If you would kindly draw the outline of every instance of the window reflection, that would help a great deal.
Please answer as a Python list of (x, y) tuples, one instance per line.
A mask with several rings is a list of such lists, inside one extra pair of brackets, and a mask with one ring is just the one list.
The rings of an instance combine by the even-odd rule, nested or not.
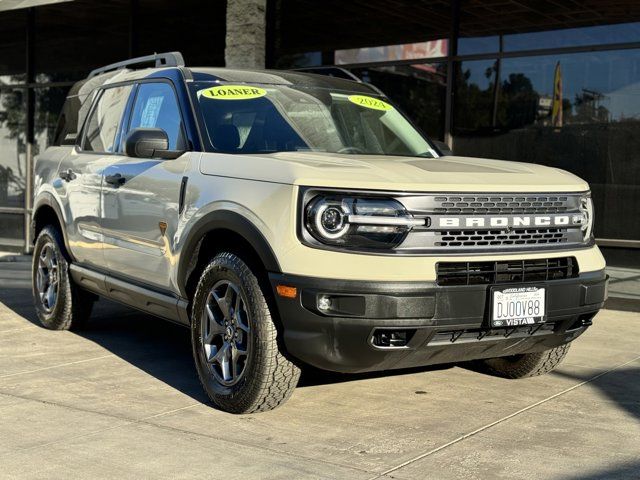
[(5, 89), (0, 91), (0, 207), (9, 207), (20, 208), (24, 207), (24, 200), (26, 169), (26, 90), (20, 89)]
[(24, 218), (22, 214), (8, 213), (0, 213), (0, 244), (5, 250), (7, 246), (8, 248), (21, 250), (24, 246)]
[(69, 87), (51, 87), (35, 89), (35, 129), (34, 158), (45, 151), (48, 146), (52, 145), (57, 126), (58, 118), (62, 109)]
[(425, 133), (434, 140), (443, 140), (444, 115), (446, 86), (446, 63), (417, 63), (410, 65), (404, 65), (356, 68), (350, 69), (353, 73), (364, 81), (372, 84), (379, 88), (404, 111), (413, 122)]
[(597, 212), (608, 212), (598, 218), (595, 235), (602, 238), (640, 239), (640, 224), (630, 225), (625, 219), (634, 217), (640, 206), (640, 116), (640, 49), (516, 58), (461, 63), (458, 67), (454, 121), (454, 150), (457, 154), (540, 163), (568, 170), (582, 177), (591, 184)]
[(550, 48), (572, 47), (590, 45), (600, 45), (618, 43), (637, 42), (640, 37), (640, 22), (606, 25), (587, 27), (523, 33), (508, 35), (504, 36), (504, 51), (532, 50)]
[(495, 53), (499, 51), (499, 36), (493, 35), (494, 36), (474, 37), (460, 37), (458, 40), (458, 55), (467, 55), (487, 53)]

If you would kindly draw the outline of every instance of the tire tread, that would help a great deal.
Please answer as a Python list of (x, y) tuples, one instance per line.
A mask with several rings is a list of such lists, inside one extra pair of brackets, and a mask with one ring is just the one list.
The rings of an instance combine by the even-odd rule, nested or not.
[(556, 368), (562, 361), (568, 352), (571, 343), (568, 343), (563, 345), (543, 351), (524, 354), (515, 361), (511, 361), (505, 358), (493, 358), (480, 361), (478, 364), (479, 369), (486, 373), (500, 377), (513, 379), (530, 377), (542, 375), (548, 373)]
[[(278, 346), (278, 331), (272, 319), (269, 306), (261, 288), (257, 277), (240, 257), (230, 252), (221, 252), (215, 256), (203, 272), (195, 293), (194, 312), (200, 312), (199, 304), (205, 296), (210, 285), (207, 279), (221, 270), (230, 270), (240, 277), (245, 284), (244, 288), (248, 304), (252, 305), (253, 321), (261, 323), (256, 329), (259, 337), (254, 345), (253, 359), (257, 362), (252, 366), (253, 378), (247, 379), (246, 388), (236, 394), (225, 396), (212, 394), (207, 387), (208, 378), (204, 378), (200, 368), (197, 369), (202, 386), (216, 405), (229, 412), (246, 414), (267, 411), (278, 407), (287, 401), (297, 386), (300, 375), (300, 369), (286, 357)], [(198, 325), (194, 317), (191, 325)], [(192, 332), (194, 341), (194, 350), (196, 332)], [(195, 349), (194, 358), (198, 361)]]

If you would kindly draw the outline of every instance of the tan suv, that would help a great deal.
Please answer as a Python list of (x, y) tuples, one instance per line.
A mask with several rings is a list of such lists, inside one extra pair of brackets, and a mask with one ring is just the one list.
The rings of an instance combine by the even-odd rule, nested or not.
[(587, 329), (606, 297), (605, 263), (593, 239), (593, 210), (588, 184), (570, 173), (539, 165), (442, 155), (382, 93), (366, 83), (299, 72), (186, 68), (179, 53), (170, 53), (132, 60), (100, 69), (72, 88), (60, 118), (55, 144), (39, 157), (36, 167), (33, 282), (34, 300), (42, 324), (51, 329), (77, 328), (86, 321), (99, 295), (190, 327), (195, 364), (206, 392), (219, 408), (238, 413), (268, 410), (281, 404), (292, 394), (304, 365), (340, 372), (386, 370), (449, 362), (472, 362), (477, 368), (513, 379), (548, 372), (562, 360), (570, 343)]

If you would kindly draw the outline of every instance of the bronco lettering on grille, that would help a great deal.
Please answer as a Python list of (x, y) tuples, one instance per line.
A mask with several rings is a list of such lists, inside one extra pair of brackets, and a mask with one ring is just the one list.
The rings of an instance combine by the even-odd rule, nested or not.
[(564, 227), (581, 224), (581, 219), (572, 217), (568, 215), (536, 215), (534, 216), (467, 216), (445, 217), (436, 217), (433, 223), (434, 227), (439, 228), (473, 228), (522, 227), (536, 226), (539, 227), (562, 226)]

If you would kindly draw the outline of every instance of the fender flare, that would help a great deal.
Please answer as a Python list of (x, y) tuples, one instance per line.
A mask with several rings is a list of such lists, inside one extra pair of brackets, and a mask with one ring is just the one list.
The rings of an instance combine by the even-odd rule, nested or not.
[(177, 274), (178, 284), (182, 294), (186, 294), (185, 289), (192, 257), (200, 242), (208, 232), (220, 229), (229, 230), (243, 237), (257, 253), (260, 259), (268, 272), (281, 273), (280, 265), (270, 245), (262, 233), (250, 220), (238, 213), (227, 210), (219, 210), (207, 214), (197, 221), (189, 231), (181, 251)]
[(46, 206), (52, 208), (57, 216), (63, 238), (65, 248), (72, 261), (76, 261), (69, 247), (69, 243), (67, 233), (65, 226), (66, 224), (62, 209), (52, 193), (48, 192), (42, 192), (34, 202), (32, 218), (30, 223), (31, 233), (32, 233), (31, 237), (35, 243), (36, 238), (35, 233), (36, 218), (41, 207)]

